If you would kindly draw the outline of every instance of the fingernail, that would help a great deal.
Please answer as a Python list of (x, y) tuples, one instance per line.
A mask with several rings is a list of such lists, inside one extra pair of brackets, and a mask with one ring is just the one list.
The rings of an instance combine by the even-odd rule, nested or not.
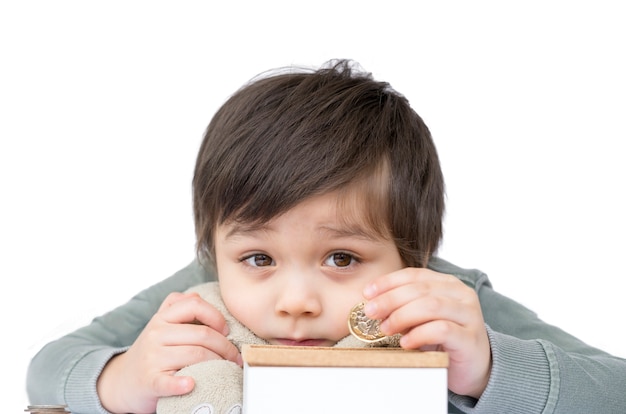
[(366, 286), (363, 292), (364, 296), (369, 299), (370, 298), (376, 295), (376, 286), (372, 284)]
[(364, 307), (364, 311), (367, 316), (370, 316), (375, 314), (378, 308), (378, 307), (375, 302), (367, 302)]
[(229, 335), (230, 331), (229, 326), (226, 324), (223, 329), (222, 334), (225, 336)]
[(239, 355), (238, 353), (237, 357), (237, 361), (236, 361), (239, 366), (243, 367), (243, 359), (240, 353)]
[(389, 335), (388, 329), (389, 327), (389, 323), (385, 320), (380, 324), (379, 328), (382, 333), (386, 335)]

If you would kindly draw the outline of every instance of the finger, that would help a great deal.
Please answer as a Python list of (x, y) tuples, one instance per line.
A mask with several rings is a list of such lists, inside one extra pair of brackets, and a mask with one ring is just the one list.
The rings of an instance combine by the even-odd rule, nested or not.
[(154, 379), (153, 386), (153, 390), (158, 397), (164, 397), (187, 394), (192, 391), (195, 386), (195, 382), (192, 377), (184, 376), (176, 376), (169, 374), (160, 374)]
[(472, 309), (468, 307), (463, 303), (451, 298), (443, 296), (429, 296), (412, 301), (391, 312), (387, 318), (383, 320), (380, 326), (381, 331), (388, 335), (404, 332), (417, 326), (433, 321), (442, 320), (451, 322), (461, 326), (466, 326), (473, 320)]
[(414, 283), (419, 284), (427, 284), (433, 282), (438, 282), (453, 279), (459, 281), (454, 276), (440, 273), (424, 268), (406, 268), (383, 275), (375, 279), (364, 288), (363, 294), (366, 299), (370, 300), (377, 296), (389, 291), (400, 286)]
[(229, 331), (223, 315), (214, 307), (194, 293), (195, 294), (188, 294), (184, 297), (180, 297), (175, 300), (165, 307), (159, 312), (160, 317), (165, 321), (169, 323), (200, 323), (211, 327), (224, 335), (228, 335)]
[(186, 299), (190, 297), (196, 296), (200, 296), (196, 293), (190, 293), (172, 292), (166, 297), (159, 308), (159, 311), (168, 308), (178, 301)]
[(436, 320), (415, 327), (404, 333), (400, 339), (400, 346), (405, 349), (436, 349), (446, 351), (454, 351), (463, 343), (464, 331), (462, 327), (450, 321), (444, 320)]
[[(171, 326), (160, 334), (160, 341), (163, 345), (173, 347), (180, 354), (187, 354), (188, 358), (185, 362), (198, 362), (211, 359), (226, 359), (234, 362), (239, 363), (241, 358), (239, 350), (220, 332), (216, 331), (210, 327), (205, 325), (185, 324), (177, 324)], [(184, 346), (190, 347), (183, 352), (178, 350)]]
[(441, 274), (434, 277), (415, 278), (412, 282), (400, 285), (386, 291), (370, 300), (366, 305), (364, 310), (367, 316), (374, 319), (386, 319), (391, 313), (413, 301), (418, 301), (430, 297), (439, 297), (452, 299), (465, 303), (468, 301), (468, 297), (475, 295), (474, 291), (465, 285), (459, 280), (453, 277)]
[(403, 285), (386, 291), (370, 300), (365, 304), (364, 311), (369, 318), (382, 320), (388, 318), (391, 313), (408, 304), (412, 301), (415, 301), (432, 294), (432, 286), (422, 282), (415, 282)]
[[(161, 351), (159, 360), (162, 365), (158, 369), (159, 372), (175, 372), (185, 367), (199, 363), (214, 360), (221, 360), (225, 359), (238, 364), (237, 357), (224, 358), (224, 357), (216, 352), (216, 349), (211, 349), (200, 346), (182, 345), (169, 347), (162, 352)], [(238, 355), (238, 350), (234, 347), (233, 351)]]

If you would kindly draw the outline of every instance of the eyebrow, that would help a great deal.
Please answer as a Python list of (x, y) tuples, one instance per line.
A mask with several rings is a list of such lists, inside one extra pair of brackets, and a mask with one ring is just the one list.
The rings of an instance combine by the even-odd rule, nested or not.
[(249, 223), (233, 222), (230, 230), (226, 234), (224, 238), (227, 239), (234, 237), (238, 235), (244, 235), (260, 231), (271, 230), (266, 224), (256, 223)]
[(378, 234), (372, 229), (366, 229), (361, 226), (354, 224), (350, 224), (338, 228), (331, 226), (321, 226), (320, 229), (332, 235), (337, 238), (342, 238), (355, 237), (361, 239), (372, 241), (380, 240), (381, 237), (376, 235)]
[[(382, 237), (377, 232), (371, 229), (366, 229), (361, 226), (354, 224), (347, 224), (340, 227), (325, 225), (318, 227), (319, 230), (329, 234), (334, 238), (348, 238), (353, 237), (370, 241), (379, 241)], [(246, 223), (236, 222), (232, 224), (232, 228), (225, 234), (225, 240), (239, 235), (243, 236), (262, 231), (274, 232), (275, 231), (272, 226), (265, 223)]]

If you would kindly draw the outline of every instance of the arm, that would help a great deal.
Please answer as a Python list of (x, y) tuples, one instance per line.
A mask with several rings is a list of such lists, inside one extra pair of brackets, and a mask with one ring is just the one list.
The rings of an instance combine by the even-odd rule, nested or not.
[(587, 413), (591, 412), (614, 413), (626, 413), (626, 401), (623, 396), (626, 379), (626, 360), (612, 356), (588, 345), (563, 331), (540, 320), (535, 314), (519, 304), (493, 291), (488, 284), (483, 284), (478, 291), (489, 333), (493, 363), (490, 381), (482, 397), (478, 401), (452, 395), (451, 401), (468, 412), (483, 413), (500, 412), (523, 413)]
[(535, 313), (514, 301), (495, 292), (485, 274), (477, 271), (460, 269), (441, 261), (435, 260), (436, 270), (453, 274), (477, 291), (487, 328), (492, 354), (492, 368), (489, 382), (480, 400), (452, 394), (449, 400), (464, 412), (475, 413), (588, 413), (592, 412), (613, 413), (626, 413), (626, 400), (623, 396), (626, 379), (626, 360), (618, 358), (590, 346), (558, 328), (541, 321)]
[(30, 402), (34, 404), (67, 404), (72, 412), (106, 412), (101, 406), (96, 389), (97, 380), (102, 370), (112, 357), (126, 351), (134, 342), (170, 292), (183, 291), (189, 287), (215, 278), (196, 261), (193, 263), (170, 277), (138, 294), (127, 303), (104, 315), (94, 319), (90, 324), (46, 345), (31, 361), (27, 376), (27, 390)]

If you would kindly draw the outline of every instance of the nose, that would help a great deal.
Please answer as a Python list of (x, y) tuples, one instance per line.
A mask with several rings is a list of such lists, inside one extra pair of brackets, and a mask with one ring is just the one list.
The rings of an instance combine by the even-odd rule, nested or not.
[(276, 313), (282, 316), (303, 317), (314, 317), (319, 315), (322, 311), (322, 307), (318, 289), (313, 281), (307, 280), (305, 276), (299, 275), (295, 275), (286, 278), (279, 288), (275, 307)]

